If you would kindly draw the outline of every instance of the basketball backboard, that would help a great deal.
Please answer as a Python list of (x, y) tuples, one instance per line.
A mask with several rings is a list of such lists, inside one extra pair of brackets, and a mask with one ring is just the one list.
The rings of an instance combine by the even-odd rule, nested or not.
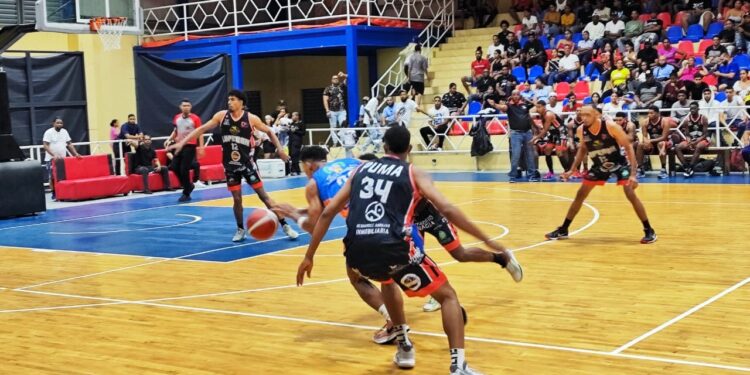
[(143, 31), (142, 11), (139, 0), (37, 0), (36, 5), (36, 29), (42, 31), (48, 31), (68, 33), (90, 33), (89, 21), (96, 17), (127, 17), (127, 22), (123, 30), (123, 34), (141, 35)]

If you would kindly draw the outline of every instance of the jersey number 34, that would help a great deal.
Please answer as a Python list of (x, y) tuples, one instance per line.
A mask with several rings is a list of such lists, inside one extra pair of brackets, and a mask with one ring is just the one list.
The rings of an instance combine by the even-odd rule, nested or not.
[(364, 177), (362, 180), (362, 188), (360, 191), (360, 198), (365, 199), (370, 199), (377, 195), (382, 203), (386, 203), (392, 187), (394, 181), (386, 181), (379, 179), (376, 180), (370, 177)]

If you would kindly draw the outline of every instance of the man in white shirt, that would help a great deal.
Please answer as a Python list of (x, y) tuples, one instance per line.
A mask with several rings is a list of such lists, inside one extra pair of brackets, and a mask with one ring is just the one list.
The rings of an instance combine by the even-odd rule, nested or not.
[(548, 102), (545, 108), (550, 111), (558, 115), (561, 115), (563, 111), (563, 106), (561, 102), (559, 102), (556, 95), (553, 94), (548, 97)]
[(400, 100), (397, 100), (394, 105), (394, 109), (396, 117), (396, 122), (403, 126), (409, 127), (411, 121), (411, 117), (413, 113), (417, 108), (417, 104), (409, 96), (406, 90), (400, 90)]
[(599, 20), (599, 16), (594, 15), (591, 22), (590, 22), (584, 27), (584, 31), (589, 33), (590, 39), (595, 41), (594, 44), (594, 48), (600, 48), (603, 44), (602, 39), (604, 35), (605, 29), (605, 25)]
[[(426, 114), (431, 119), (429, 125), (421, 128), (420, 133), (428, 150), (433, 150), (442, 151), (443, 144), (450, 120), (450, 113), (448, 108), (442, 105), (442, 101), (440, 96), (435, 96), (433, 100), (434, 102), (434, 107), (430, 108)], [(417, 108), (416, 112), (424, 113), (421, 109)], [(431, 142), (430, 140), (430, 136), (434, 136)]]
[(595, 41), (590, 39), (590, 34), (586, 31), (582, 31), (582, 39), (577, 43), (576, 47), (575, 52), (578, 56), (582, 66), (587, 66), (592, 59), (593, 52)]
[[(703, 98), (699, 102), (699, 113), (706, 117), (708, 121), (709, 130), (715, 129), (721, 122), (724, 122), (724, 104), (714, 99), (713, 92), (709, 89), (703, 89)], [(710, 131), (710, 133), (715, 134), (715, 132)]]
[(492, 37), (492, 42), (487, 49), (487, 60), (492, 59), (496, 50), (500, 51), (500, 56), (502, 56), (504, 52), (504, 45), (501, 43), (499, 34), (493, 34)]
[(383, 94), (378, 94), (378, 96), (373, 98), (363, 97), (364, 102), (367, 98), (366, 103), (363, 107), (363, 121), (368, 129), (367, 143), (361, 145), (360, 150), (364, 153), (369, 144), (373, 146), (373, 152), (378, 152), (380, 148), (382, 139), (381, 131), (377, 128), (381, 126), (381, 117), (378, 112), (378, 107), (380, 103), (384, 98)]
[(620, 100), (617, 92), (613, 90), (612, 94), (610, 96), (610, 102), (605, 104), (604, 105), (602, 110), (603, 114), (608, 115), (612, 117), (618, 112), (623, 111), (623, 104)]
[(611, 14), (611, 8), (607, 7), (601, 0), (597, 2), (596, 7), (593, 12), (591, 16), (598, 16), (603, 22), (607, 22), (610, 20)]
[(610, 41), (614, 41), (622, 37), (625, 29), (625, 23), (621, 20), (619, 18), (616, 14), (613, 14), (611, 20), (605, 24), (604, 38)]
[(527, 11), (523, 11), (524, 16), (521, 22), (523, 26), (522, 35), (526, 35), (530, 32), (534, 32), (539, 31), (539, 25), (537, 17)]
[(52, 193), (52, 199), (55, 200), (54, 184), (52, 176), (52, 164), (54, 160), (61, 159), (66, 157), (66, 150), (69, 150), (72, 155), (79, 159), (82, 158), (75, 148), (72, 144), (72, 140), (67, 130), (63, 128), (63, 120), (57, 116), (52, 123), (53, 127), (45, 131), (43, 138), (43, 144), (45, 151), (45, 163), (49, 177), (50, 186)]
[(580, 62), (578, 56), (571, 53), (570, 46), (564, 46), (564, 56), (559, 61), (559, 68), (557, 72), (553, 74), (553, 80), (556, 82), (560, 82), (565, 81), (570, 83), (576, 81), (580, 73)]

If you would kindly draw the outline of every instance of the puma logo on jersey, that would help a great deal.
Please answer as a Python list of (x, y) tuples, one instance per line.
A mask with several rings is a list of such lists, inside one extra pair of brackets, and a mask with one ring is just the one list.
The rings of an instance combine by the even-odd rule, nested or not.
[(373, 161), (366, 164), (360, 169), (360, 173), (363, 172), (367, 172), (386, 176), (397, 177), (401, 176), (404, 168), (402, 165), (388, 164), (382, 164), (378, 162)]

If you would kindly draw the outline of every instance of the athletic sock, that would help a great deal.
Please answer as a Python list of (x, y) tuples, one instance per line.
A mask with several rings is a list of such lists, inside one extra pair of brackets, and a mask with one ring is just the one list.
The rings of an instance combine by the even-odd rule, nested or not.
[(411, 348), (412, 344), (408, 336), (409, 325), (403, 324), (402, 325), (394, 326), (396, 333), (396, 342), (400, 347), (405, 348)]
[(386, 321), (390, 321), (391, 320), (389, 314), (385, 305), (383, 304), (377, 309), (378, 313), (379, 313), (384, 317)]
[(508, 257), (503, 253), (493, 253), (493, 260), (494, 262), (499, 264), (500, 265), (504, 268), (507, 266), (508, 262)]
[(545, 161), (547, 165), (548, 169), (550, 173), (554, 173), (553, 168), (553, 160), (551, 155), (545, 155)]
[(572, 220), (565, 217), (564, 222), (560, 228), (566, 231), (568, 230), (570, 225), (572, 222)]
[(642, 222), (645, 230), (652, 230), (652, 227), (650, 225), (649, 220), (643, 220)]
[(451, 362), (451, 366), (455, 366), (459, 368), (463, 368), (465, 361), (465, 349), (461, 348), (451, 348), (450, 350)]
[(287, 223), (285, 219), (283, 218), (278, 220), (280, 221), (279, 222), (282, 226), (287, 225)]

